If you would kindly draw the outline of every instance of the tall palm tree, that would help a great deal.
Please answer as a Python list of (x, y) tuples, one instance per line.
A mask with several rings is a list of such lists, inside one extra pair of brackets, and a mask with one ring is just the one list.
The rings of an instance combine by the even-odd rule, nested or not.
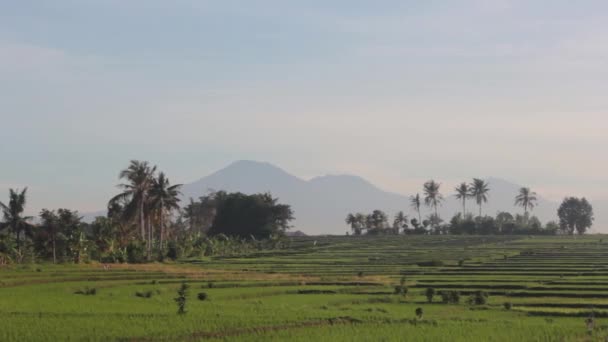
[(7, 228), (15, 235), (17, 246), (18, 249), (20, 246), (20, 238), (22, 234), (30, 234), (32, 226), (29, 222), (33, 217), (23, 215), (26, 203), (26, 199), (27, 187), (21, 191), (12, 189), (9, 190), (9, 199), (8, 206), (1, 202), (0, 203), (0, 209), (2, 209), (3, 213), (4, 222), (0, 223), (0, 231)]
[(441, 203), (443, 201), (443, 197), (440, 192), (440, 184), (433, 180), (430, 180), (424, 184), (424, 189), (423, 187), (425, 197), (424, 201), (427, 206), (434, 209), (436, 217), (439, 217), (438, 212), (438, 207)]
[(476, 202), (479, 206), (479, 216), (482, 217), (482, 205), (488, 201), (488, 194), (490, 190), (488, 183), (481, 179), (474, 178), (472, 183), (470, 185), (470, 191), (471, 197), (475, 199)]
[(393, 223), (394, 234), (398, 235), (401, 228), (407, 228), (408, 216), (404, 214), (404, 212), (403, 211), (399, 211), (395, 216)]
[(418, 192), (415, 196), (411, 196), (410, 199), (410, 206), (417, 212), (419, 220), (418, 223), (421, 224), (422, 222), (421, 218), (421, 214), (420, 209), (422, 205), (422, 201), (421, 197), (419, 193)]
[(53, 258), (53, 263), (56, 264), (56, 244), (61, 232), (61, 228), (59, 223), (59, 219), (54, 211), (43, 209), (40, 214), (41, 224), (40, 228), (46, 233), (47, 240), (46, 242), (51, 245)]
[(524, 214), (527, 218), (528, 211), (533, 209), (537, 204), (537, 196), (536, 192), (531, 191), (531, 189), (527, 187), (522, 187), (519, 192), (519, 194), (515, 199), (515, 205), (520, 206), (524, 208)]
[[(123, 219), (129, 221), (138, 218), (139, 222), (141, 236), (144, 241), (148, 240), (148, 245), (151, 246), (150, 233), (146, 238), (146, 228), (150, 226), (147, 217), (150, 211), (147, 205), (148, 201), (149, 193), (152, 188), (154, 180), (154, 175), (156, 171), (156, 166), (152, 167), (147, 162), (132, 160), (128, 168), (121, 171), (118, 178), (128, 181), (117, 186), (124, 191), (110, 200), (109, 205), (110, 206), (116, 203), (126, 203), (123, 212)], [(147, 249), (150, 251), (150, 247)]]
[(153, 179), (152, 187), (150, 190), (150, 206), (158, 215), (160, 229), (159, 233), (160, 237), (160, 247), (162, 250), (165, 230), (165, 214), (169, 214), (174, 210), (179, 210), (179, 199), (181, 184), (171, 185), (169, 180), (162, 171), (160, 172), (157, 178)]
[(361, 228), (359, 219), (355, 214), (349, 213), (344, 221), (351, 226), (351, 229), (355, 235), (361, 235)]
[(455, 188), (456, 195), (455, 195), (457, 199), (462, 200), (462, 204), (463, 208), (462, 214), (463, 220), (466, 215), (466, 200), (471, 197), (469, 185), (465, 182), (464, 182)]

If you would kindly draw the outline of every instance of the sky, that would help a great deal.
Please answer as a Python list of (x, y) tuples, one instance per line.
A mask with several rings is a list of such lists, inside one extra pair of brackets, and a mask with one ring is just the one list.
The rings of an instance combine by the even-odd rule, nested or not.
[(533, 188), (550, 200), (572, 195), (608, 200), (608, 95), (608, 1), (525, 0), (399, 1), (181, 0), (0, 0), (0, 195), (10, 188), (29, 187), (29, 213), (45, 208), (67, 207), (85, 212), (103, 209), (109, 198), (117, 192), (118, 173), (132, 159), (148, 160), (167, 173), (173, 183), (191, 182), (240, 159), (269, 161), (304, 179), (326, 174), (357, 174), (387, 190), (407, 194), (418, 191), (423, 181), (432, 178), (450, 184), (473, 177), (498, 177)]

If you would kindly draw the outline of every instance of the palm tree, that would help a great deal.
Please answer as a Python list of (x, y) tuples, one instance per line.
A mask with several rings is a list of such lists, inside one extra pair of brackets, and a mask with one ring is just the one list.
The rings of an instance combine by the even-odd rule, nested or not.
[(148, 258), (150, 258), (151, 242), (151, 235), (149, 231), (146, 239), (146, 227), (150, 228), (146, 224), (146, 220), (149, 213), (148, 202), (149, 193), (153, 185), (156, 166), (152, 167), (147, 162), (132, 160), (128, 168), (121, 171), (119, 175), (119, 179), (124, 179), (128, 182), (117, 186), (123, 190), (123, 192), (111, 199), (108, 206), (111, 206), (115, 203), (126, 203), (123, 212), (123, 219), (127, 221), (134, 220), (137, 216), (139, 223), (141, 236), (144, 241), (148, 240)]
[(351, 226), (351, 228), (355, 235), (361, 235), (361, 228), (359, 219), (356, 214), (349, 213), (344, 221)]
[(471, 197), (469, 186), (467, 183), (464, 182), (455, 188), (456, 195), (455, 195), (457, 199), (462, 200), (463, 209), (462, 214), (463, 219), (466, 215), (466, 200)]
[(438, 207), (441, 203), (443, 201), (443, 197), (440, 192), (440, 183), (435, 182), (434, 180), (430, 180), (424, 184), (424, 194), (425, 196), (424, 201), (427, 206), (434, 209), (436, 217), (439, 217), (438, 212)]
[(479, 216), (482, 217), (482, 204), (488, 202), (488, 194), (490, 190), (488, 183), (481, 179), (474, 178), (472, 183), (470, 185), (470, 196), (475, 199), (476, 202), (479, 206)]
[(157, 178), (153, 179), (152, 187), (150, 190), (150, 207), (158, 213), (159, 217), (160, 233), (159, 231), (160, 239), (160, 248), (163, 249), (163, 243), (165, 223), (165, 213), (170, 214), (172, 210), (176, 210), (179, 209), (179, 199), (181, 184), (171, 185), (169, 180), (162, 171), (160, 172)]
[(519, 194), (515, 199), (515, 205), (520, 206), (524, 208), (524, 216), (527, 217), (528, 215), (528, 210), (532, 210), (536, 206), (537, 202), (537, 196), (536, 192), (531, 191), (531, 189), (527, 187), (522, 187), (519, 192)]
[(43, 209), (40, 214), (41, 224), (41, 228), (46, 234), (47, 240), (46, 242), (50, 244), (52, 249), (53, 261), (54, 265), (56, 262), (56, 243), (59, 238), (60, 234), (60, 228), (59, 219), (54, 211)]
[(407, 228), (408, 216), (404, 214), (404, 212), (403, 211), (399, 211), (395, 216), (393, 223), (393, 228), (396, 235), (398, 235), (401, 228)]
[(32, 225), (28, 222), (33, 218), (29, 216), (22, 216), (26, 205), (26, 199), (27, 187), (20, 192), (17, 190), (9, 189), (9, 199), (8, 206), (1, 202), (0, 203), (0, 209), (2, 209), (3, 213), (4, 222), (0, 223), (0, 231), (8, 228), (14, 235), (16, 239), (17, 249), (20, 247), (20, 238), (22, 234), (29, 234), (31, 231)]
[(419, 220), (418, 223), (421, 224), (422, 222), (421, 218), (421, 214), (420, 210), (422, 203), (421, 197), (419, 193), (418, 192), (415, 196), (411, 196), (410, 199), (410, 206), (417, 212)]

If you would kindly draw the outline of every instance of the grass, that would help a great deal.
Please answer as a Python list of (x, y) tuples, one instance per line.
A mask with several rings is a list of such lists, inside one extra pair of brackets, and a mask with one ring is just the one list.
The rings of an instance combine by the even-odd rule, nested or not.
[[(98, 264), (76, 265), (18, 265), (0, 269), (0, 341), (46, 341), (69, 340), (100, 341), (201, 341), (206, 340), (263, 341), (328, 341), (401, 341), (405, 340), (426, 341), (577, 341), (600, 340), (608, 335), (608, 244), (599, 244), (603, 236), (567, 237), (408, 236), (404, 237), (335, 237), (293, 238), (287, 250), (263, 251), (243, 257), (191, 259), (169, 264), (115, 265), (107, 272)], [(433, 303), (428, 303), (424, 292), (428, 289), (461, 291), (461, 304), (440, 304), (440, 295), (436, 295)], [(178, 316), (174, 299), (183, 280), (190, 285), (186, 315)], [(487, 305), (473, 306), (466, 303), (469, 294), (480, 290), (490, 293)], [(593, 336), (587, 336), (584, 319), (592, 313), (598, 318)], [(404, 275), (408, 296), (394, 295), (394, 288)], [(423, 308), (424, 318), (416, 319), (416, 308)], [(513, 303), (511, 311), (504, 308), (505, 302)], [(199, 300), (196, 295), (205, 292), (205, 300)]]

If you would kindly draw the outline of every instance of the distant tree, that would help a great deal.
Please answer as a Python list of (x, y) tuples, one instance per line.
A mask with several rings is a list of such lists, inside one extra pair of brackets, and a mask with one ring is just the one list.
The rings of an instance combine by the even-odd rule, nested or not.
[(560, 230), (560, 226), (557, 222), (553, 221), (548, 221), (545, 226), (545, 230), (547, 233), (548, 234), (558, 234), (556, 233)]
[(202, 234), (207, 232), (211, 226), (215, 217), (217, 204), (216, 203), (217, 192), (211, 191), (208, 195), (202, 196), (196, 201), (191, 198), (189, 204), (184, 209), (183, 215), (189, 226), (190, 232), (195, 233), (200, 233)]
[(435, 217), (439, 218), (438, 211), (438, 207), (441, 203), (443, 201), (443, 197), (440, 192), (440, 184), (434, 181), (435, 180), (430, 180), (424, 184), (424, 194), (425, 196), (424, 201), (426, 205), (434, 210)]
[(43, 239), (48, 245), (49, 243), (52, 250), (53, 263), (56, 263), (57, 259), (57, 243), (61, 236), (61, 227), (59, 223), (59, 218), (54, 211), (43, 209), (40, 214), (41, 226), (40, 224), (41, 231), (45, 236)]
[(163, 244), (165, 234), (166, 220), (167, 216), (169, 216), (173, 210), (178, 210), (180, 199), (179, 199), (181, 184), (171, 185), (169, 180), (162, 171), (160, 172), (157, 178), (153, 178), (152, 186), (149, 193), (150, 199), (149, 198), (151, 208), (157, 215), (160, 228), (159, 231), (159, 239), (160, 249), (162, 250), (164, 245)]
[(115, 203), (126, 203), (122, 212), (124, 221), (131, 221), (137, 218), (139, 222), (139, 226), (142, 240), (147, 241), (147, 256), (149, 261), (151, 257), (152, 238), (151, 227), (148, 218), (150, 211), (148, 207), (149, 201), (149, 195), (154, 183), (154, 175), (156, 171), (156, 166), (150, 166), (148, 162), (142, 161), (132, 160), (127, 168), (121, 171), (119, 175), (119, 179), (123, 179), (127, 181), (117, 186), (124, 191), (111, 199), (108, 206), (112, 206)]
[(115, 241), (119, 240), (119, 233), (117, 229), (118, 226), (114, 224), (111, 218), (105, 217), (96, 217), (94, 221), (90, 225), (90, 230), (91, 238), (100, 253), (103, 253), (114, 250)]
[(29, 222), (33, 218), (29, 216), (22, 216), (25, 209), (27, 188), (25, 188), (21, 191), (12, 189), (9, 190), (9, 201), (7, 205), (1, 202), (0, 203), (0, 209), (2, 209), (3, 215), (3, 222), (0, 223), (0, 231), (7, 229), (15, 236), (17, 247), (19, 250), (22, 235), (31, 235), (32, 231), (32, 226)]
[(423, 316), (424, 312), (422, 308), (421, 309), (420, 307), (415, 310), (416, 317), (420, 320), (424, 317)]
[(499, 212), (496, 216), (495, 222), (498, 227), (500, 232), (504, 233), (504, 226), (509, 223), (513, 223), (515, 219), (514, 218), (512, 214), (507, 212)]
[(278, 203), (278, 199), (274, 198), (269, 194), (259, 194), (247, 195), (240, 193), (232, 193), (218, 192), (216, 197), (217, 205), (216, 214), (212, 225), (209, 231), (209, 235), (216, 235), (223, 234), (229, 236), (236, 236), (244, 238), (249, 238), (253, 236), (256, 239), (268, 238), (275, 235), (282, 235), (289, 227), (289, 222), (293, 220), (293, 213), (290, 206)]
[(408, 227), (408, 219), (407, 215), (405, 215), (403, 211), (399, 211), (395, 216), (393, 223), (394, 234), (398, 235), (401, 229), (407, 229)]
[(351, 229), (355, 235), (361, 235), (362, 231), (362, 227), (361, 227), (359, 219), (356, 215), (356, 214), (349, 213), (344, 221), (351, 226)]
[(522, 187), (519, 192), (515, 199), (515, 206), (519, 206), (524, 208), (524, 215), (527, 219), (528, 215), (528, 211), (533, 209), (537, 203), (537, 196), (536, 192), (531, 191), (530, 188)]
[(584, 198), (580, 199), (575, 197), (565, 198), (558, 210), (558, 216), (560, 220), (560, 227), (569, 234), (572, 235), (576, 232), (580, 234), (584, 234), (586, 230), (592, 226), (594, 218), (593, 209), (590, 203)]
[(422, 200), (420, 194), (416, 194), (415, 196), (411, 196), (410, 199), (410, 204), (411, 208), (415, 210), (417, 212), (418, 216), (418, 222), (421, 223), (422, 221), (421, 214), (420, 210), (422, 205)]
[(469, 186), (465, 181), (455, 188), (456, 196), (456, 198), (462, 201), (462, 216), (465, 217), (466, 215), (466, 200), (471, 197), (470, 189)]
[(428, 302), (431, 303), (433, 302), (433, 298), (435, 294), (435, 289), (430, 287), (428, 289), (427, 287), (425, 294)]
[(434, 230), (430, 233), (435, 234), (439, 234), (441, 233), (439, 229), (440, 226), (443, 221), (443, 219), (439, 216), (437, 214), (433, 213), (434, 214), (429, 215), (426, 221), (429, 222), (430, 226), (434, 228)]
[(479, 216), (482, 216), (482, 205), (488, 201), (488, 194), (490, 190), (488, 183), (481, 179), (474, 178), (472, 183), (470, 185), (470, 191), (471, 197), (475, 199), (476, 202), (479, 207)]
[(383, 233), (388, 226), (388, 215), (384, 212), (382, 210), (376, 209), (371, 214), (367, 216), (366, 221), (366, 226), (368, 230), (368, 234), (378, 234)]
[(84, 226), (82, 220), (77, 211), (73, 211), (68, 209), (58, 209), (57, 212), (58, 222), (61, 232), (65, 236), (66, 248), (66, 254), (73, 259), (74, 263), (80, 263), (87, 250), (87, 242), (84, 232)]

